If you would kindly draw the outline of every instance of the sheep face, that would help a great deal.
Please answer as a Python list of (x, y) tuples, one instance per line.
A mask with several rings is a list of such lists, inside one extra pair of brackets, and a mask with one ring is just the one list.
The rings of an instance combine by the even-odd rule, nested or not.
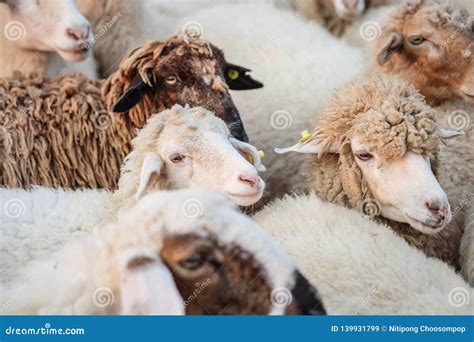
[[(140, 132), (134, 144), (136, 149), (132, 154), (138, 154), (145, 157), (140, 161), (141, 167), (140, 183), (137, 198), (150, 189), (199, 187), (224, 193), (237, 204), (245, 206), (253, 204), (261, 198), (264, 188), (264, 181), (259, 177), (258, 170), (264, 170), (257, 152), (253, 146), (239, 141), (231, 137), (228, 129), (223, 121), (216, 117), (212, 113), (201, 108), (187, 109), (176, 105), (171, 110), (158, 114), (150, 119), (148, 124), (144, 130)], [(127, 168), (140, 170), (139, 167), (125, 166)], [(252, 163), (247, 159), (250, 152)], [(147, 143), (143, 141), (152, 137)], [(159, 135), (154, 134), (159, 130)]]
[(390, 74), (398, 75), (414, 85), (429, 101), (436, 103), (442, 100), (452, 98), (462, 98), (474, 104), (474, 46), (473, 17), (464, 11), (460, 11), (434, 0), (419, 0), (414, 2), (408, 2), (397, 11), (383, 32), (376, 45), (377, 61), (382, 70)]
[(14, 40), (16, 44), (26, 49), (53, 52), (57, 52), (65, 61), (76, 62), (84, 60), (87, 56), (93, 40), (90, 24), (80, 13), (77, 8), (74, 0), (43, 0), (39, 1), (35, 0), (10, 0), (6, 2), (10, 6), (11, 12), (10, 20), (20, 22), (23, 26), (16, 29), (22, 32), (14, 33), (20, 38)]
[[(149, 272), (155, 268), (159, 274), (163, 273), (162, 264), (166, 265), (177, 290), (169, 291), (165, 293), (152, 282), (153, 277), (142, 277), (142, 287), (153, 291), (147, 291), (151, 297), (166, 297), (175, 296), (174, 304), (167, 307), (170, 313), (184, 312), (189, 315), (286, 314), (324, 314), (325, 312), (316, 291), (296, 269), (291, 262), (261, 230), (248, 218), (239, 213), (220, 195), (194, 190), (155, 193), (145, 197), (119, 221), (119, 228), (114, 232), (120, 232), (121, 228), (127, 231), (126, 249), (135, 251), (126, 263), (127, 267), (124, 271), (128, 283), (140, 276), (136, 273)], [(157, 307), (140, 310), (139, 306), (132, 304), (136, 296), (132, 290), (125, 292), (120, 296), (126, 301), (127, 307), (143, 313), (158, 312), (167, 313), (159, 308), (163, 301), (150, 298), (147, 302), (156, 303)], [(146, 218), (139, 224), (132, 227), (127, 225), (139, 218)], [(140, 248), (145, 252), (141, 256), (139, 252)], [(170, 303), (169, 297), (164, 303)], [(134, 241), (132, 246), (127, 241)], [(147, 239), (145, 244), (141, 239)], [(145, 247), (139, 247), (143, 243)]]
[[(118, 72), (107, 82), (117, 88), (107, 92), (114, 95), (108, 102), (114, 112), (122, 112), (130, 110), (128, 114), (134, 117), (135, 105), (139, 106), (148, 103), (152, 103), (152, 108), (138, 109), (136, 115), (145, 112), (158, 112), (170, 107), (175, 104), (194, 106), (202, 106), (210, 110), (227, 123), (234, 137), (242, 141), (249, 141), (238, 111), (229, 93), (229, 87), (226, 81), (226, 73), (228, 66), (221, 50), (206, 41), (199, 39), (188, 40), (180, 36), (171, 39), (164, 43), (158, 42), (152, 42), (132, 52), (122, 63)], [(115, 83), (114, 79), (124, 76), (130, 79), (130, 86), (123, 87), (123, 82)], [(242, 77), (247, 81), (252, 81), (250, 87), (258, 87), (263, 85), (253, 80), (243, 72)], [(243, 85), (233, 79), (231, 86), (238, 87)], [(248, 84), (243, 88), (250, 89)], [(249, 70), (236, 66), (242, 70)], [(119, 93), (121, 98), (116, 97)]]
[(411, 86), (399, 80), (387, 80), (375, 77), (364, 84), (356, 83), (339, 91), (333, 100), (320, 115), (320, 123), (310, 140), (301, 142), (292, 147), (276, 152), (296, 151), (302, 153), (317, 153), (317, 157), (311, 159), (308, 165), (309, 180), (315, 187), (319, 195), (328, 200), (340, 202), (361, 210), (369, 216), (381, 216), (387, 219), (408, 224), (419, 231), (428, 234), (435, 234), (445, 227), (451, 217), (450, 208), (446, 194), (440, 186), (435, 176), (435, 172), (440, 139), (445, 139), (459, 135), (459, 133), (439, 129), (434, 119), (434, 112), (424, 101), (423, 97)]
[(338, 16), (349, 19), (352, 19), (359, 16), (363, 14), (366, 8), (366, 0), (332, 0), (333, 4)]

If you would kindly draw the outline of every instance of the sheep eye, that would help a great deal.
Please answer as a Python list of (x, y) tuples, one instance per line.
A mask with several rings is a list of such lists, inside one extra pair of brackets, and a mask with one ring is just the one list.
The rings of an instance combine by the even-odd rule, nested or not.
[(359, 159), (363, 161), (367, 161), (373, 158), (373, 155), (367, 152), (360, 152), (362, 153), (358, 153), (357, 152), (356, 157)]
[(177, 153), (173, 154), (169, 157), (169, 158), (171, 162), (175, 163), (179, 163), (183, 161), (184, 161), (185, 157), (184, 155)]
[(165, 82), (169, 85), (175, 85), (177, 82), (177, 77), (173, 76), (169, 76), (165, 78)]
[(419, 36), (413, 36), (409, 38), (409, 42), (413, 45), (418, 45), (422, 44), (425, 40), (423, 37)]
[(191, 271), (195, 270), (203, 266), (204, 265), (204, 261), (196, 255), (193, 255), (188, 258), (180, 262), (179, 265), (184, 268)]

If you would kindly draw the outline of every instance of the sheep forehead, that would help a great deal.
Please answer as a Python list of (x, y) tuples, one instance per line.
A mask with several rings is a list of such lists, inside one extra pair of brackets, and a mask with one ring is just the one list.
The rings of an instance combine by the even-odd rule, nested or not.
[(197, 189), (188, 189), (173, 191), (165, 191), (149, 194), (139, 201), (136, 206), (129, 211), (129, 215), (134, 219), (136, 228), (141, 230), (142, 226), (137, 226), (137, 217), (150, 217), (145, 224), (150, 226), (146, 231), (151, 232), (156, 231), (155, 236), (181, 235), (194, 234), (204, 238), (214, 239), (221, 245), (235, 244), (252, 255), (259, 264), (265, 269), (267, 278), (271, 287), (285, 287), (290, 289), (293, 285), (295, 268), (289, 257), (280, 250), (272, 240), (255, 225), (251, 219), (237, 212), (235, 206), (222, 195)]

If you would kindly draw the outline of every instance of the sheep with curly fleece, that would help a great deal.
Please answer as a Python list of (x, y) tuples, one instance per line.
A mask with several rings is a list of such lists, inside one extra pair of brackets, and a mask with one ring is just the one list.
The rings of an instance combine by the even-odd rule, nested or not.
[(465, 278), (467, 279), (471, 286), (474, 286), (474, 193), (471, 193), (471, 195), (468, 199), (468, 206), (466, 210), (466, 221), (464, 234), (461, 241), (461, 258), (462, 272)]
[(446, 99), (460, 98), (474, 105), (474, 41), (473, 20), (466, 11), (455, 7), (439, 0), (417, 0), (406, 1), (392, 14), (390, 19), (382, 28), (382, 32), (375, 44), (376, 65), (378, 69), (387, 74), (399, 76), (414, 85), (427, 99), (430, 103), (437, 104)]
[[(26, 187), (34, 185), (73, 188), (85, 187), (114, 189), (117, 184), (121, 162), (131, 149), (130, 143), (137, 130), (143, 126), (149, 116), (177, 104), (195, 106), (205, 106), (230, 125), (232, 133), (239, 139), (246, 141), (247, 137), (238, 111), (227, 89), (240, 85), (238, 80), (231, 80), (230, 87), (226, 82), (224, 74), (228, 67), (222, 51), (204, 39), (190, 39), (185, 35), (180, 35), (163, 42), (153, 41), (135, 49), (122, 61), (120, 69), (104, 81), (92, 81), (80, 75), (66, 76), (53, 80), (37, 75), (25, 76), (17, 73), (13, 78), (0, 80), (0, 162), (1, 166), (0, 185), (12, 187)], [(246, 75), (245, 80), (252, 80)]]
[[(240, 213), (221, 195), (200, 190), (168, 191), (149, 194), (126, 212), (122, 213), (116, 223), (97, 227), (93, 234), (70, 242), (51, 257), (30, 263), (18, 270), (14, 279), (1, 284), (0, 303), (1, 313), (28, 314), (156, 314), (168, 315), (185, 314), (191, 315), (254, 314), (260, 315), (303, 314), (310, 315), (325, 314), (325, 310), (316, 290), (300, 273), (289, 258), (276, 245), (251, 219)], [(102, 302), (100, 296), (108, 298), (108, 302)]]
[(277, 200), (259, 212), (253, 217), (257, 224), (273, 237), (284, 251), (293, 259), (300, 270), (312, 284), (316, 285), (329, 315), (471, 315), (474, 307), (472, 302), (473, 290), (451, 267), (437, 259), (428, 257), (410, 245), (387, 227), (362, 216), (359, 212), (329, 203), (325, 203), (313, 194), (294, 198), (289, 196)]
[[(251, 3), (246, 5), (222, 4), (197, 12), (176, 22), (177, 27), (181, 27), (188, 22), (198, 22), (202, 25), (205, 36), (223, 47), (229, 59), (244, 62), (253, 72), (256, 78), (264, 83), (265, 87), (252, 92), (236, 92), (232, 95), (245, 123), (252, 143), (265, 151), (265, 163), (268, 169), (264, 176), (267, 191), (262, 202), (303, 188), (306, 179), (299, 170), (304, 158), (294, 154), (282, 157), (273, 152), (273, 147), (290, 145), (296, 136), (313, 124), (314, 116), (330, 99), (334, 89), (359, 76), (363, 73), (364, 60), (362, 51), (345, 44), (315, 23), (305, 20), (298, 14), (288, 11), (280, 10), (268, 5)], [(228, 17), (227, 13), (231, 13), (234, 20), (232, 25), (228, 25)], [(254, 23), (260, 23), (256, 31)]]
[(97, 78), (96, 64), (94, 59), (88, 51), (93, 42), (90, 24), (79, 12), (74, 0), (56, 0), (42, 1), (16, 0), (0, 1), (0, 27), (3, 33), (0, 37), (0, 77), (10, 77), (14, 71), (44, 73), (50, 76), (55, 77), (62, 73), (81, 72), (91, 78)]
[(257, 202), (262, 196), (264, 184), (257, 171), (264, 169), (256, 149), (252, 146), (232, 138), (224, 122), (202, 108), (186, 109), (176, 105), (172, 109), (156, 114), (149, 119), (147, 124), (132, 142), (133, 149), (123, 163), (119, 185), (119, 189), (114, 192), (94, 189), (73, 191), (64, 189), (36, 188), (31, 190), (17, 189), (0, 189), (0, 219), (2, 226), (0, 233), (0, 272), (5, 277), (21, 264), (30, 259), (35, 259), (56, 249), (69, 239), (88, 232), (97, 224), (115, 219), (119, 210), (132, 206), (138, 198), (151, 191), (195, 187), (222, 192), (235, 203), (244, 206)]
[(455, 215), (452, 223), (448, 224), (451, 218), (451, 208), (458, 207), (462, 199), (451, 193), (447, 195), (435, 177), (445, 161), (438, 158), (441, 140), (462, 134), (442, 129), (437, 125), (434, 110), (426, 104), (424, 97), (412, 86), (402, 80), (375, 76), (362, 83), (355, 82), (337, 91), (333, 99), (319, 114), (319, 121), (312, 135), (289, 148), (277, 150), (282, 153), (291, 151), (314, 154), (308, 161), (306, 170), (309, 186), (323, 200), (344, 205), (351, 208), (356, 208), (386, 224), (412, 244), (430, 256), (436, 257), (459, 268), (459, 248), (463, 230), (462, 215)]

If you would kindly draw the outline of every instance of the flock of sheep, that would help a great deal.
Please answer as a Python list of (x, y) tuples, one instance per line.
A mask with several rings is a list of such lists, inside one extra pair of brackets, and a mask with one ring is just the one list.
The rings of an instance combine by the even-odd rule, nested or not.
[(196, 1), (54, 0), (48, 1), (0, 0), (0, 20), (4, 34), (0, 38), (0, 314), (471, 314), (474, 279), (474, 19), (474, 2), (467, 0), (328, 0)]

